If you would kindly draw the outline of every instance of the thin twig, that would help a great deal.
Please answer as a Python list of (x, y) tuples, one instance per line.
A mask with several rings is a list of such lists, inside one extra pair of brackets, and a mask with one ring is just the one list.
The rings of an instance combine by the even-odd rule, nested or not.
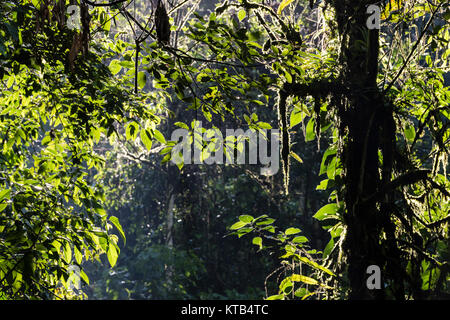
[(386, 93), (393, 85), (397, 80), (401, 74), (402, 74), (408, 63), (418, 46), (424, 36), (426, 32), (426, 31), (431, 24), (437, 12), (444, 3), (444, 1), (442, 1), (437, 7), (432, 14), (432, 15), (427, 23), (424, 28), (421, 34), (414, 45), (404, 63), (399, 71), (383, 92), (384, 93)]

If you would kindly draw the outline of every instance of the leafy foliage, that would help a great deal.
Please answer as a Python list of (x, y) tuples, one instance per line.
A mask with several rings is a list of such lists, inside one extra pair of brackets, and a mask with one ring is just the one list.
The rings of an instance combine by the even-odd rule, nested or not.
[[(108, 216), (102, 205), (104, 198), (103, 189), (89, 178), (91, 172), (102, 167), (104, 159), (93, 151), (93, 146), (104, 136), (114, 137), (116, 124), (126, 122), (134, 115), (140, 118), (156, 119), (113, 80), (109, 71), (101, 62), (101, 56), (93, 52), (87, 52), (71, 64), (66, 61), (67, 53), (78, 39), (76, 33), (62, 26), (60, 22), (47, 16), (42, 6), (37, 8), (26, 1), (17, 4), (2, 1), (1, 8), (0, 27), (3, 39), (0, 58), (0, 76), (3, 88), (0, 97), (1, 121), (1, 160), (0, 275), (0, 297), (4, 299), (21, 298), (52, 298), (77, 297), (68, 281), (75, 269), (71, 266), (78, 265), (82, 281), (89, 283), (88, 277), (81, 267), (84, 260), (95, 259), (104, 252), (113, 267), (119, 255), (118, 238), (109, 231), (114, 226), (125, 236), (118, 220)], [(49, 43), (55, 44), (50, 49)]]
[[(237, 234), (239, 238), (251, 233), (255, 233), (259, 235), (253, 238), (252, 243), (258, 246), (260, 250), (266, 250), (271, 247), (276, 248), (282, 248), (281, 262), (281, 266), (271, 273), (268, 278), (278, 273), (284, 275), (279, 284), (279, 290), (277, 294), (269, 296), (267, 288), (266, 289), (267, 300), (273, 300), (295, 298), (300, 298), (304, 299), (316, 295), (320, 297), (325, 289), (334, 289), (314, 278), (310, 276), (316, 276), (320, 273), (325, 273), (335, 278), (335, 274), (325, 267), (316, 262), (317, 258), (313, 258), (319, 253), (317, 250), (308, 248), (307, 242), (310, 241), (304, 236), (300, 236), (301, 230), (293, 227), (288, 228), (284, 231), (276, 231), (277, 228), (273, 225), (276, 220), (265, 215), (254, 218), (249, 215), (240, 215), (239, 221), (230, 226), (231, 233), (229, 235)], [(299, 283), (298, 287), (294, 283)]]
[[(450, 182), (448, 178), (449, 112), (450, 93), (444, 75), (448, 73), (449, 7), (445, 1), (383, 1), (381, 30), (366, 30), (366, 1), (308, 1), (282, 1), (273, 8), (262, 1), (222, 1), (212, 12), (195, 13), (200, 1), (183, 1), (166, 10), (162, 4), (138, 4), (139, 14), (130, 14), (127, 2), (105, 7), (88, 1), (80, 3), (81, 17), (79, 28), (71, 31), (65, 23), (66, 1), (22, 1), (0, 3), (0, 137), (0, 299), (76, 297), (69, 283), (74, 277), (71, 266), (81, 267), (80, 278), (89, 281), (82, 264), (105, 253), (108, 263), (121, 271), (92, 291), (99, 295), (105, 287), (111, 297), (183, 297), (195, 284), (203, 289), (195, 297), (221, 296), (225, 289), (207, 291), (210, 282), (219, 281), (224, 259), (211, 257), (222, 247), (218, 237), (226, 224), (239, 238), (252, 232), (254, 236), (244, 251), (279, 248), (285, 277), (276, 283), (275, 295), (265, 294), (268, 299), (305, 298), (374, 298), (363, 286), (364, 275), (359, 272), (369, 264), (379, 264), (387, 287), (375, 294), (377, 298), (415, 299), (439, 297), (448, 294), (449, 269), (448, 216)], [(228, 168), (189, 168), (180, 163), (178, 179), (169, 163), (175, 142), (167, 139), (174, 127), (189, 129), (194, 144), (200, 134), (217, 131), (230, 125), (253, 130), (280, 128), (282, 176), (258, 178), (250, 167), (242, 167), (241, 177), (230, 177)], [(269, 216), (252, 217), (263, 212), (277, 213), (284, 226), (295, 226), (292, 212), (314, 213), (314, 217), (331, 236), (321, 252), (307, 247), (308, 239), (296, 226), (278, 231)], [(125, 241), (131, 246), (124, 259), (137, 255), (138, 259), (121, 266), (118, 234)], [(204, 161), (217, 149), (215, 141), (201, 145)], [(313, 166), (324, 179), (317, 182), (317, 197), (308, 191), (315, 182)], [(228, 156), (243, 148), (238, 143), (235, 150), (225, 141), (223, 146)], [(125, 229), (106, 209), (127, 220)], [(201, 119), (207, 120), (210, 129), (197, 130)], [(144, 268), (153, 259), (158, 259), (149, 275)], [(117, 287), (121, 280), (127, 283), (127, 296)], [(310, 152), (312, 140), (325, 152)], [(311, 13), (317, 14), (317, 22), (304, 18)], [(224, 246), (229, 256), (240, 250)], [(315, 224), (304, 218), (302, 229)], [(117, 167), (104, 165), (106, 159), (115, 162)], [(299, 190), (302, 198), (288, 195)], [(215, 272), (202, 283), (202, 276)], [(236, 269), (246, 259), (239, 257)], [(139, 179), (147, 188), (135, 185)], [(174, 226), (177, 218), (183, 226)], [(153, 212), (142, 210), (147, 205)]]

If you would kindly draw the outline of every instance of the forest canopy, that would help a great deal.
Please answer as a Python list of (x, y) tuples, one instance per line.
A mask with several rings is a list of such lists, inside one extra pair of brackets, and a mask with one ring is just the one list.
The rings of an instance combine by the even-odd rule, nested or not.
[(0, 300), (23, 299), (328, 299), (450, 299), (449, 179), (450, 113), (450, 5), (445, 0), (216, 0), (6, 0), (0, 2)]

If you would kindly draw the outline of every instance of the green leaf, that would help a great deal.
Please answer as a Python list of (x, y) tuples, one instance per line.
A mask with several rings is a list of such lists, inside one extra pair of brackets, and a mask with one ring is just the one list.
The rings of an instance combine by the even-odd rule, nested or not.
[(290, 73), (286, 71), (285, 74), (286, 81), (289, 83), (292, 83), (293, 79), (291, 74)]
[(80, 277), (88, 286), (89, 284), (89, 279), (87, 275), (84, 271), (85, 270), (80, 270)]
[(253, 237), (252, 244), (258, 245), (261, 250), (262, 248), (262, 238), (260, 237), (255, 237), (254, 239)]
[(96, 213), (101, 216), (105, 216), (106, 215), (106, 211), (101, 205), (97, 204), (93, 206), (93, 208)]
[(248, 224), (247, 222), (239, 221), (235, 223), (230, 227), (230, 230), (236, 230), (241, 228)]
[(314, 132), (315, 119), (311, 117), (307, 124), (306, 129), (306, 131), (305, 142), (312, 141), (315, 139), (315, 130)]
[(288, 294), (292, 291), (293, 285), (292, 280), (291, 282), (290, 277), (286, 278), (281, 282), (281, 283), (279, 287), (281, 293), (282, 291), (284, 294)]
[(11, 75), (11, 77), (10, 75), (6, 84), (6, 87), (9, 88), (15, 83), (15, 76)]
[(301, 232), (301, 230), (300, 229), (291, 227), (291, 228), (286, 229), (285, 234), (288, 235), (296, 234)]
[(328, 178), (333, 180), (335, 178), (336, 174), (336, 169), (337, 157), (334, 157), (328, 165), (327, 168), (327, 176)]
[(32, 3), (35, 7), (36, 8), (39, 10), (41, 5), (42, 0), (33, 0), (31, 1)]
[(147, 129), (142, 129), (140, 132), (140, 134), (141, 140), (146, 148), (146, 149), (150, 151), (152, 146), (152, 141), (150, 135), (150, 134)]
[(325, 259), (331, 252), (334, 247), (335, 243), (333, 238), (332, 237), (326, 246), (323, 252), (323, 259)]
[(302, 262), (307, 264), (314, 268), (325, 272), (332, 276), (335, 276), (335, 274), (328, 269), (324, 267), (313, 261), (312, 261), (307, 258), (303, 256), (299, 256), (298, 259)]
[(322, 180), (318, 186), (317, 185), (316, 190), (326, 190), (328, 187), (329, 182), (334, 180), (326, 179), (324, 180)]
[(107, 31), (108, 32), (110, 31), (111, 27), (111, 19), (109, 15), (107, 13), (105, 19), (103, 26), (103, 30)]
[(322, 158), (319, 174), (320, 175), (321, 175), (327, 172), (327, 167), (326, 163), (329, 163), (328, 158), (332, 156), (334, 157), (332, 158), (336, 157), (336, 155), (337, 151), (336, 151), (335, 147), (329, 147), (324, 153), (323, 157)]
[(275, 227), (273, 226), (267, 226), (263, 228), (261, 229), (266, 231), (267, 230), (268, 232), (275, 233)]
[(407, 125), (404, 131), (406, 139), (409, 141), (407, 142), (413, 142), (415, 138), (416, 134), (415, 129), (413, 126), (409, 125)]
[(276, 220), (272, 218), (268, 218), (266, 219), (265, 219), (261, 221), (256, 223), (256, 225), (266, 225), (271, 224)]
[(277, 11), (277, 14), (281, 14), (281, 13), (285, 8), (286, 7), (291, 3), (294, 1), (292, 0), (283, 0), (280, 4)]
[(239, 220), (243, 222), (248, 223), (252, 222), (255, 219), (252, 216), (248, 215), (241, 215), (240, 217), (239, 215)]
[(238, 17), (239, 21), (242, 21), (246, 16), (246, 11), (243, 9), (241, 9), (238, 13)]
[(295, 237), (292, 241), (292, 242), (297, 243), (303, 243), (308, 242), (308, 239), (304, 236), (299, 236)]
[(297, 108), (295, 108), (292, 112), (290, 116), (290, 128), (292, 128), (302, 122), (302, 121), (306, 115), (306, 113)]
[(129, 140), (135, 140), (137, 135), (138, 126), (137, 123), (133, 122), (131, 122), (127, 125), (126, 130), (126, 139)]
[(118, 255), (115, 245), (112, 243), (110, 243), (108, 247), (107, 256), (109, 262), (111, 267), (114, 267), (117, 261)]
[(72, 252), (69, 241), (65, 243), (64, 253), (63, 257), (67, 264), (71, 264), (70, 263), (72, 259)]
[(311, 293), (305, 288), (300, 288), (295, 291), (295, 296), (300, 298), (305, 296)]
[(6, 198), (9, 198), (10, 196), (11, 190), (7, 189), (3, 189), (5, 190), (0, 191), (0, 201), (2, 201)]
[(297, 161), (300, 163), (303, 163), (303, 161), (295, 152), (291, 151), (290, 153), (290, 157), (291, 156)]
[(313, 217), (318, 220), (321, 221), (323, 220), (335, 218), (335, 219), (338, 218), (337, 213), (338, 207), (336, 203), (332, 203), (324, 206), (320, 209), (317, 212)]
[(159, 130), (155, 129), (153, 131), (155, 139), (158, 141), (162, 144), (167, 144), (165, 139), (161, 132)]
[(298, 274), (294, 274), (290, 276), (291, 281), (298, 282), (302, 282), (308, 284), (314, 285), (318, 285), (319, 283), (317, 280), (309, 277)]
[(118, 218), (114, 216), (111, 216), (109, 219), (110, 222), (116, 227), (124, 242), (125, 244), (126, 242), (126, 237), (122, 227), (120, 223)]
[(282, 300), (284, 299), (284, 295), (280, 294), (278, 295), (274, 295), (270, 296), (265, 300)]
[(147, 80), (147, 77), (146, 72), (141, 71), (141, 72), (138, 73), (137, 80), (138, 85), (139, 89), (140, 89), (144, 88)]
[(81, 264), (82, 262), (83, 255), (82, 254), (75, 245), (74, 249), (74, 253), (75, 259), (78, 264)]
[(109, 68), (112, 74), (115, 75), (122, 69), (122, 67), (119, 63), (119, 60), (115, 59), (111, 61), (109, 65)]
[(173, 124), (179, 127), (184, 129), (189, 130), (189, 128), (185, 123), (181, 122), (176, 122)]
[(239, 239), (240, 238), (245, 235), (253, 231), (253, 228), (249, 227), (244, 227), (246, 228), (242, 228), (237, 231), (236, 234), (238, 234)]
[(272, 126), (268, 123), (260, 121), (260, 122), (257, 123), (258, 126), (262, 129), (272, 129)]

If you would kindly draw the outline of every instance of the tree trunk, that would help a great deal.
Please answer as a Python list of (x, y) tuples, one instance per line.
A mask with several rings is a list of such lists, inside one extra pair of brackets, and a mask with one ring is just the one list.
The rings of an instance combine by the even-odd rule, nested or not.
[[(385, 271), (386, 261), (386, 254), (379, 237), (384, 226), (391, 224), (389, 216), (380, 211), (380, 203), (365, 200), (382, 188), (383, 182), (389, 181), (392, 165), (389, 160), (394, 141), (392, 137), (392, 112), (384, 103), (376, 84), (379, 46), (378, 42), (379, 34), (377, 29), (368, 30), (366, 23), (367, 17), (366, 6), (376, 1), (363, 1), (337, 0), (333, 2), (336, 11), (339, 31), (342, 38), (341, 49), (341, 60), (342, 64), (341, 77), (344, 86), (351, 90), (340, 98), (339, 112), (341, 123), (340, 134), (344, 139), (343, 159), (345, 192), (344, 199), (346, 211), (344, 218), (348, 230), (344, 247), (347, 253), (348, 273), (351, 288), (350, 299), (385, 299), (384, 278), (381, 282), (381, 289), (369, 290), (366, 284), (367, 277), (366, 270), (371, 265), (376, 265)], [(385, 156), (382, 169), (378, 159), (379, 150)]]

